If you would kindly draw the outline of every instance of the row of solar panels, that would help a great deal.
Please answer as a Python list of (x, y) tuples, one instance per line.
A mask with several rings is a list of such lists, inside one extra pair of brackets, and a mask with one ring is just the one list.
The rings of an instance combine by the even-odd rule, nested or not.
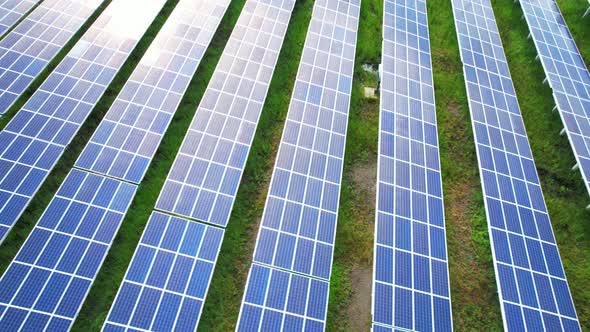
[[(0, 326), (9, 329), (68, 329), (83, 301), (184, 92), (229, 2), (180, 1), (94, 134), (72, 170), (0, 282)], [(160, 195), (153, 213), (105, 324), (105, 329), (194, 329), (198, 321), (224, 233), (227, 222), (293, 6), (293, 1), (252, 1), (247, 2), (217, 67)], [(360, 2), (329, 0), (316, 2), (279, 151), (237, 328), (244, 330), (295, 329), (324, 330), (331, 267)], [(374, 298), (374, 329), (452, 330), (444, 220), (425, 1), (385, 1)], [(579, 328), (553, 236), (490, 5), (485, 1), (453, 1), (472, 113), (505, 322), (508, 329)], [(136, 2), (113, 1), (0, 135), (5, 173), (2, 202), (8, 232), (165, 1)], [(74, 20), (59, 10), (66, 4), (47, 0), (5, 38), (4, 42), (31, 18), (20, 38), (43, 40), (66, 22), (73, 22), (60, 46), (81, 26), (85, 19)], [(23, 76), (40, 54), (7, 48), (6, 68)], [(51, 46), (50, 58), (37, 65), (37, 75), (55, 53), (56, 41), (50, 40), (38, 49)], [(166, 214), (170, 213), (214, 224), (208, 225)], [(131, 22), (124, 14), (132, 9), (138, 13)], [(35, 16), (43, 24), (33, 30)], [(78, 10), (83, 13), (87, 19), (93, 10)]]

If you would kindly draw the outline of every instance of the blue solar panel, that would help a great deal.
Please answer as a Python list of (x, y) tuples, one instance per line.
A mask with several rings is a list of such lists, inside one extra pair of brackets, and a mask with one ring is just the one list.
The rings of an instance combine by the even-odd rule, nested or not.
[(157, 209), (222, 226), (227, 224), (259, 118), (295, 1), (291, 0), (254, 0), (247, 1), (213, 75), (166, 181), (156, 205)]
[(505, 329), (511, 331), (531, 330), (564, 331), (581, 331), (561, 261), (532, 155), (493, 12), (489, 0), (453, 0), (453, 7), (468, 95), (485, 203), (494, 264), (498, 286)]
[(253, 264), (249, 274), (244, 298), (237, 328), (238, 332), (255, 331), (304, 331), (309, 332), (324, 331), (328, 299), (329, 284), (325, 281), (259, 265)]
[(76, 163), (78, 167), (136, 183), (141, 181), (182, 98), (204, 54), (227, 7), (229, 0), (209, 1), (181, 1), (177, 6), (123, 88)]
[(1, 331), (32, 330), (65, 331), (70, 327), (112, 242), (121, 222), (135, 192), (136, 186), (74, 169), (66, 178), (21, 249), (0, 280), (0, 327)]
[(317, 0), (314, 4), (313, 12), (278, 153), (255, 250), (254, 261), (328, 280), (330, 277), (336, 228), (336, 224), (351, 90), (360, 1)]
[[(360, 6), (360, 1), (316, 0), (314, 6), (275, 166), (258, 236), (249, 279), (242, 304), (238, 327), (240, 331), (288, 330), (293, 331), (323, 331), (325, 327), (325, 313), (327, 309), (327, 290), (331, 272), (344, 153)], [(308, 294), (305, 287), (301, 292), (290, 292), (288, 304), (285, 299), (291, 278), (299, 283), (310, 283), (314, 293)], [(299, 276), (292, 272), (305, 274), (310, 277)], [(263, 267), (259, 264), (269, 265), (273, 268)]]
[(0, 42), (0, 115), (5, 113), (70, 39), (98, 7), (102, 1), (96, 0), (46, 0), (33, 11), (30, 15), (5, 37)]
[(2, 0), (0, 3), (0, 36), (4, 34), (7, 31), (32, 9), (35, 5), (42, 0)]
[(219, 228), (163, 214), (155, 211), (149, 220), (141, 240), (105, 323), (104, 331), (118, 331), (123, 328), (159, 331), (194, 331), (201, 314), (204, 301), (220, 247), (224, 231)]
[(386, 0), (384, 4), (381, 85), (379, 154), (374, 260), (373, 307), (373, 322), (390, 327), (422, 331), (435, 330), (452, 331), (451, 305), (444, 215), (431, 58), (430, 52), (426, 0)]
[[(163, 5), (165, 0), (134, 1), (115, 0), (105, 10), (57, 67), (0, 134), (0, 230), (0, 243), (8, 231), (14, 224), (68, 145), (133, 49), (140, 38)], [(129, 20), (128, 12), (134, 11), (133, 19)]]
[(557, 5), (553, 0), (520, 0), (521, 5), (540, 59), (546, 74), (547, 80), (553, 91), (553, 95), (573, 151), (588, 191), (590, 192), (590, 74), (561, 14)]

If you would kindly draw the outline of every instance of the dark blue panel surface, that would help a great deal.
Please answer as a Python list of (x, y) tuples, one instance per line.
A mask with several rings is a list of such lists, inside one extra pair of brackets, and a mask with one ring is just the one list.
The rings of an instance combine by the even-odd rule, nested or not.
[(163, 214), (155, 211), (149, 220), (139, 245), (136, 250), (125, 277), (105, 322), (105, 330), (119, 328), (170, 331), (181, 331), (194, 330), (199, 320), (203, 304), (211, 279), (223, 236), (223, 229)]

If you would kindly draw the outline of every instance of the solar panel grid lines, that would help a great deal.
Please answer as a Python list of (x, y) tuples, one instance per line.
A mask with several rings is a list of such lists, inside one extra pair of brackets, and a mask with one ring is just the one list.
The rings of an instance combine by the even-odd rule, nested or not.
[(547, 78), (547, 81), (552, 89), (555, 101), (572, 149), (587, 189), (590, 194), (590, 75), (579, 50), (556, 3), (552, 0), (533, 1), (525, 0), (520, 2), (527, 23), (539, 57)]
[(156, 209), (222, 226), (227, 224), (258, 121), (295, 1), (291, 0), (269, 0), (259, 1), (251, 0), (246, 3), (225, 48), (174, 163), (165, 183), (156, 205)]
[(343, 162), (351, 84), (352, 80), (360, 2), (331, 1), (315, 1), (312, 16), (284, 129), (256, 244), (254, 261), (260, 263), (328, 280), (330, 276)]
[(241, 332), (252, 331), (324, 331), (327, 312), (329, 285), (327, 281), (287, 271), (253, 263), (249, 273), (244, 296), (236, 330)]
[(384, 4), (380, 112), (380, 126), (376, 224), (375, 235), (373, 295), (372, 311), (375, 330), (452, 330), (452, 324), (444, 213), (431, 59), (430, 52), (426, 0), (386, 0)]
[(66, 178), (39, 221), (0, 280), (0, 330), (9, 331), (31, 330), (66, 331), (70, 328), (106, 255), (123, 218), (124, 212), (129, 206), (136, 189), (135, 185), (74, 169)]
[(100, 124), (76, 163), (76, 167), (86, 169), (135, 183), (140, 183), (171, 120), (219, 24), (228, 5), (229, 0), (208, 1), (180, 2), (181, 9), (173, 12), (145, 55), (140, 62)]
[(453, 0), (453, 9), (464, 70), (482, 183), (496, 278), (498, 286), (505, 329), (511, 331), (532, 330), (579, 331), (580, 327), (555, 240), (523, 122), (491, 5), (487, 0), (467, 1)]
[(2, 0), (0, 3), (0, 37), (7, 31), (15, 24), (32, 9), (35, 5), (42, 0)]
[(36, 8), (20, 23), (0, 41), (0, 115), (5, 113), (24, 92), (34, 80), (65, 45), (99, 6), (102, 1), (94, 0), (90, 1), (82, 0), (48, 0), (43, 2)]
[(222, 241), (224, 229), (168, 215), (153, 211), (113, 304), (103, 327), (103, 331), (121, 331), (125, 329), (140, 330), (183, 331), (195, 330), (201, 315), (204, 302)]
[(0, 243), (14, 224), (56, 163), (131, 52), (141, 37), (164, 4), (165, 0), (141, 1), (141, 6), (134, 10), (133, 19), (129, 19), (127, 14), (140, 0), (127, 1), (123, 0), (114, 0), (103, 12), (22, 108), (0, 133)]

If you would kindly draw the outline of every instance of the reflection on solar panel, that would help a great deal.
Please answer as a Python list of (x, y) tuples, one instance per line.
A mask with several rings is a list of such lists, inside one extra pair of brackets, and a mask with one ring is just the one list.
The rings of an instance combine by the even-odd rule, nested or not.
[(2, 35), (7, 31), (16, 23), (31, 9), (42, 0), (2, 0), (0, 3), (0, 36)]
[(201, 310), (223, 237), (223, 229), (163, 214), (155, 211), (150, 219), (114, 302), (104, 327), (104, 331), (119, 331), (123, 328), (159, 331), (194, 331), (200, 318)]
[(57, 54), (97, 8), (102, 1), (98, 0), (46, 0), (39, 6), (22, 22), (4, 38), (0, 42), (0, 115), (6, 112), (47, 65)]
[(0, 331), (22, 331), (64, 331), (69, 329), (111, 244), (119, 225), (136, 189), (134, 185), (77, 170), (69, 174), (14, 260), (11, 263), (0, 281)]
[(489, 0), (453, 0), (453, 7), (467, 90), (477, 150), (491, 243), (505, 329), (511, 331), (521, 331), (526, 329), (532, 331), (579, 331), (580, 327), (560, 258), (518, 104), (493, 12)]
[(157, 209), (223, 226), (227, 224), (258, 121), (295, 0), (253, 0), (246, 3), (238, 21), (217, 66), (166, 181), (156, 204)]
[[(72, 139), (131, 52), (166, 0), (133, 1), (116, 0), (111, 3), (46, 80), (0, 134), (0, 240), (4, 239), (8, 231), (14, 224)], [(128, 14), (131, 10), (134, 14), (131, 19)]]
[[(222, 234), (220, 229), (193, 224), (185, 228), (178, 217), (171, 219), (159, 214), (155, 214), (136, 256), (136, 261), (127, 276), (132, 285), (125, 286), (123, 296), (129, 296), (128, 287), (135, 289), (136, 283), (141, 277), (138, 273), (145, 267), (147, 290), (141, 293), (142, 298), (135, 298), (138, 318), (134, 317), (130, 322), (121, 320), (121, 305), (117, 304), (113, 310), (117, 322), (132, 326), (145, 327), (146, 321), (154, 318), (146, 316), (159, 302), (153, 303), (154, 298), (147, 295), (161, 294), (152, 289), (158, 285), (171, 293), (164, 296), (165, 301), (161, 308), (167, 313), (174, 308), (173, 303), (182, 297), (173, 295), (180, 291), (182, 280), (192, 272), (196, 273), (188, 285), (186, 296), (191, 297), (184, 300), (178, 317), (174, 314), (171, 318), (178, 321), (177, 328), (184, 330), (195, 324), (198, 317), (193, 310), (199, 310), (204, 296), (204, 283), (210, 278), (201, 275), (207, 271), (212, 272)], [(161, 109), (171, 116), (185, 91), (191, 78), (230, 1), (220, 0), (217, 4), (208, 0), (181, 0), (133, 73), (132, 78), (120, 94), (124, 96), (138, 79), (146, 87), (154, 86), (159, 82), (153, 73), (158, 73), (176, 90), (168, 92), (177, 94)], [(73, 314), (80, 308), (95, 275), (98, 270), (134, 195), (136, 187), (120, 180), (107, 177), (108, 173), (96, 175), (74, 168), (54, 200), (32, 233), (36, 234), (45, 228), (54, 229), (55, 225), (44, 224), (63, 220), (57, 228), (64, 237), (71, 233), (76, 238), (81, 230), (100, 223), (101, 214), (93, 209), (95, 205), (116, 204), (117, 216), (106, 216), (103, 225), (108, 222), (107, 233), (99, 238), (105, 250), (89, 252), (84, 259), (93, 260), (92, 274), (86, 276), (85, 287), (69, 305)], [(164, 234), (154, 262), (153, 271), (148, 271), (151, 265), (145, 262), (145, 252), (152, 252), (150, 246), (159, 244), (161, 239), (154, 239), (152, 232), (165, 223), (172, 225), (156, 235)], [(123, 117), (141, 119), (160, 110), (145, 104), (132, 103), (139, 107), (138, 112), (128, 113)], [(45, 238), (30, 236), (18, 257), (38, 246), (43, 249)], [(70, 188), (74, 193), (80, 187), (71, 208), (60, 200), (63, 192)], [(34, 303), (28, 306), (23, 304), (18, 306), (26, 317), (26, 310), (37, 310)], [(121, 110), (117, 105), (122, 101), (119, 97), (108, 114), (111, 118), (114, 112)], [(167, 267), (172, 270), (169, 281), (159, 273)], [(42, 318), (29, 318), (26, 324), (44, 324)], [(78, 201), (90, 202), (97, 193), (85, 217), (84, 205)], [(52, 295), (59, 298), (63, 289), (54, 289)], [(125, 188), (123, 200), (116, 188)], [(55, 246), (56, 255), (60, 255), (64, 248)], [(135, 173), (138, 166), (134, 164), (127, 167)], [(169, 122), (169, 118), (162, 126), (162, 135)], [(156, 150), (159, 139), (151, 141)], [(164, 324), (164, 318), (158, 317), (159, 324)], [(126, 305), (130, 305), (131, 298), (125, 298)], [(31, 293), (30, 297), (38, 297), (43, 295)], [(157, 13), (159, 8), (154, 6), (153, 15)], [(170, 250), (177, 251), (177, 255), (169, 254)], [(11, 304), (11, 298), (7, 297), (6, 304)], [(180, 242), (174, 243), (185, 237), (179, 249)], [(165, 325), (154, 325), (165, 330)], [(81, 179), (88, 178), (81, 186)], [(101, 126), (106, 122), (117, 123), (106, 119)], [(200, 242), (204, 248), (198, 251)], [(173, 267), (165, 264), (175, 262)], [(52, 315), (55, 311), (46, 311)], [(193, 262), (196, 269), (191, 269)], [(8, 280), (9, 285), (15, 280)], [(198, 302), (193, 297), (200, 297)], [(187, 255), (193, 258), (187, 260)], [(1, 325), (4, 318), (0, 318)]]
[[(198, 324), (224, 233), (222, 228), (167, 215), (161, 212), (153, 212), (144, 234), (104, 326), (105, 331), (118, 331), (125, 328), (155, 330), (193, 330)], [(231, 114), (225, 114), (230, 109), (224, 103), (212, 108), (204, 99), (198, 110), (168, 178), (167, 183), (178, 174), (179, 164), (191, 158), (196, 162), (205, 162), (200, 154), (190, 158), (186, 153), (200, 145), (192, 140), (200, 133), (196, 130), (207, 123), (201, 123), (203, 113), (214, 117), (219, 121), (225, 118), (238, 127), (226, 127), (224, 133), (240, 128), (240, 121), (251, 130), (249, 135), (253, 135), (258, 116), (260, 112), (294, 4), (292, 0), (279, 3), (273, 0), (249, 0), (245, 5), (205, 94), (209, 96), (220, 88), (220, 84), (227, 86), (224, 93), (226, 100), (235, 99)], [(187, 186), (202, 182), (203, 173), (193, 172), (188, 173)], [(215, 155), (231, 152), (231, 146), (213, 145), (206, 146), (217, 151)], [(177, 200), (164, 187), (158, 200)], [(207, 131), (207, 136), (212, 138), (220, 134), (223, 121), (216, 124), (218, 131)], [(248, 147), (251, 142), (251, 136), (248, 141), (239, 141), (246, 149), (241, 157), (245, 161)], [(235, 183), (236, 191), (239, 178), (235, 178)], [(222, 141), (230, 137), (224, 134)], [(159, 238), (154, 238), (154, 234), (160, 234)], [(185, 213), (189, 217), (195, 217)]]
[(244, 299), (241, 310), (237, 331), (323, 331), (326, 317), (329, 286), (328, 282), (321, 280), (259, 265), (253, 264), (249, 274)]
[(426, 0), (385, 0), (384, 7), (379, 154), (376, 227), (374, 256), (373, 319), (374, 323), (390, 327), (376, 329), (391, 330), (391, 327), (422, 331), (435, 330), (450, 331), (452, 327), (449, 278), (438, 142), (426, 4)]
[(553, 91), (553, 95), (572, 148), (586, 185), (588, 191), (590, 192), (590, 74), (561, 14), (557, 5), (553, 0), (520, 0), (521, 5), (540, 59), (549, 83)]
[(76, 163), (78, 167), (132, 182), (140, 183), (152, 158), (187, 88), (190, 81), (226, 10), (229, 0), (199, 1), (181, 1), (175, 9), (145, 55), (140, 62), (101, 123)]
[[(328, 286), (327, 282), (330, 278), (348, 117), (360, 6), (360, 1), (316, 0), (314, 7), (283, 133), (259, 232), (253, 262), (273, 266), (272, 270), (253, 263), (242, 306), (237, 330), (244, 331), (260, 330), (265, 331), (281, 327), (286, 330), (324, 331)], [(307, 286), (293, 293), (291, 280), (307, 285), (311, 282), (311, 290), (308, 295)], [(312, 278), (297, 275), (291, 272), (306, 274)], [(284, 296), (289, 293), (287, 302)], [(274, 268), (288, 270), (283, 272)]]

